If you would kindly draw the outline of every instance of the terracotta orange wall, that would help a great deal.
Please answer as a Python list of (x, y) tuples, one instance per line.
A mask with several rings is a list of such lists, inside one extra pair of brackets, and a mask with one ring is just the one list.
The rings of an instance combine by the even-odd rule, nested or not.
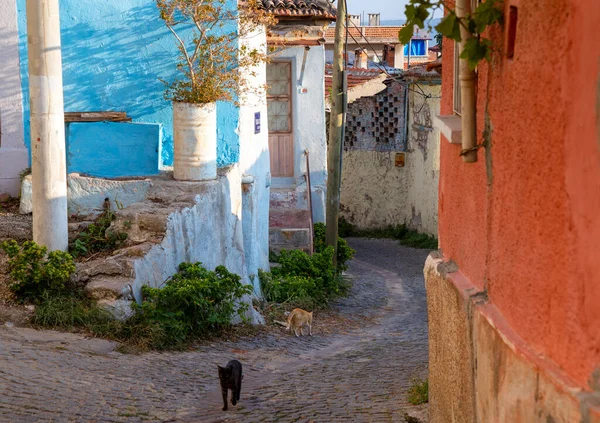
[[(600, 366), (600, 147), (598, 123), (600, 87), (600, 44), (597, 39), (597, 31), (600, 26), (600, 3), (596, 0), (555, 0), (551, 2), (511, 1), (518, 9), (517, 40), (514, 59), (509, 60), (500, 54), (495, 55), (492, 66), (479, 66), (478, 109), (478, 129), (483, 132), (486, 102), (492, 127), (491, 180), (487, 179), (485, 153), (481, 148), (477, 164), (465, 164), (458, 156), (461, 147), (442, 141), (439, 213), (440, 244), (446, 258), (455, 260), (464, 274), (476, 285), (487, 290), (490, 301), (496, 305), (516, 331), (538, 351), (553, 360), (577, 383), (586, 388), (592, 371)], [(444, 40), (444, 59), (442, 113), (452, 114), (452, 43)], [(491, 35), (495, 43), (504, 50), (506, 25)]]

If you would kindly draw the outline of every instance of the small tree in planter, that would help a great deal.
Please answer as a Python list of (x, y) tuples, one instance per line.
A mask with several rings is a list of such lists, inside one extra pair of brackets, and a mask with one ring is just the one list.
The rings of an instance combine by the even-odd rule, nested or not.
[(275, 19), (265, 11), (257, 0), (240, 0), (239, 6), (235, 0), (156, 0), (161, 18), (177, 40), (180, 57), (177, 67), (181, 74), (173, 81), (166, 83), (165, 99), (173, 101), (174, 124), (174, 178), (184, 180), (203, 180), (216, 179), (216, 101), (238, 101), (251, 92), (264, 91), (264, 85), (252, 85), (250, 77), (257, 76), (252, 68), (267, 61), (267, 50), (248, 47), (243, 41), (256, 32), (273, 24)]

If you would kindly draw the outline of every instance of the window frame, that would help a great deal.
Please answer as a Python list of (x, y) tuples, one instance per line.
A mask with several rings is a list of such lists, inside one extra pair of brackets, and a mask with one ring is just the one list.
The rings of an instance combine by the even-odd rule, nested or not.
[[(293, 132), (293, 89), (292, 70), (293, 64), (291, 60), (274, 60), (269, 64), (288, 64), (288, 81), (289, 81), (287, 94), (274, 95), (270, 95), (267, 89), (267, 108), (268, 106), (269, 100), (289, 99), (289, 114), (288, 123), (289, 131), (278, 131), (272, 130), (269, 126), (269, 133), (280, 134), (292, 134)], [(267, 113), (267, 122), (269, 117), (268, 112)]]
[(414, 40), (410, 39), (409, 44), (404, 45), (403, 50), (404, 56), (408, 58), (408, 54), (407, 51), (410, 51), (410, 45), (416, 41), (423, 42), (424, 44), (424, 54), (420, 55), (410, 54), (410, 57), (416, 57), (420, 58), (424, 57), (428, 57), (428, 40), (422, 39), (418, 39)]

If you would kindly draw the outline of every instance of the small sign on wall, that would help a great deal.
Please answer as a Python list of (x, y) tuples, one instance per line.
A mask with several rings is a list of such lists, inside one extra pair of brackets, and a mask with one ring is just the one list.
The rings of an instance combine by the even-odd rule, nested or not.
[(254, 132), (255, 134), (259, 134), (261, 131), (261, 114), (260, 112), (256, 112), (254, 115)]
[(404, 167), (405, 165), (405, 153), (396, 153), (395, 156), (395, 166), (398, 167)]

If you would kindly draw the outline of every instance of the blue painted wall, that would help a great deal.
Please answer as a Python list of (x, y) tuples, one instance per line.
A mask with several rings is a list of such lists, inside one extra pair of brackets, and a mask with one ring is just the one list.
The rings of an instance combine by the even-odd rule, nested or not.
[[(175, 67), (178, 54), (175, 39), (160, 19), (154, 0), (60, 0), (61, 36), (62, 46), (65, 111), (88, 111), (103, 110), (126, 111), (137, 122), (162, 124), (163, 129), (160, 133), (160, 165), (171, 166), (173, 161), (172, 105), (163, 98), (164, 86), (159, 79), (170, 80), (178, 73)], [(238, 108), (230, 103), (218, 103), (218, 165), (223, 166), (239, 161), (239, 138), (237, 131), (239, 116)], [(28, 149), (30, 141), (29, 118), (29, 93), (25, 0), (17, 0), (22, 83), (24, 96), (25, 138)], [(93, 162), (102, 146), (98, 144), (95, 155), (79, 157), (84, 168), (86, 162)], [(113, 126), (104, 127), (105, 137), (110, 137)], [(237, 1), (230, 0), (231, 8), (236, 7)], [(119, 128), (118, 136), (124, 135)]]
[(91, 123), (70, 123), (67, 127), (66, 137), (67, 141), (67, 167), (69, 172), (83, 173), (92, 176), (108, 178), (123, 176), (153, 175), (159, 173), (157, 168), (159, 147), (158, 142), (160, 136), (161, 128), (159, 124), (99, 122)]

